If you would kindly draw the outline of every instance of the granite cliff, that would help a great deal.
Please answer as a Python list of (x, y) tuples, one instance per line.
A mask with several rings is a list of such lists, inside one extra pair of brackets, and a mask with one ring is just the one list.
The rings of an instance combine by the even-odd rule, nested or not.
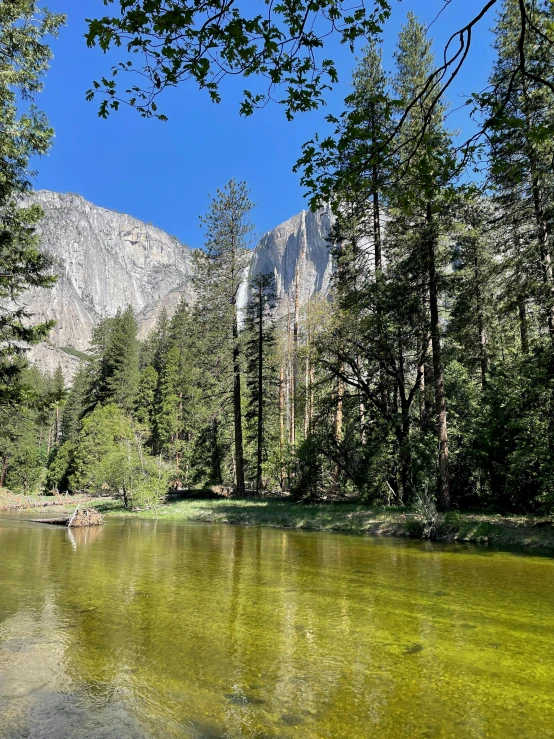
[(331, 225), (331, 211), (322, 209), (316, 213), (309, 211), (303, 211), (265, 234), (260, 240), (253, 255), (251, 270), (252, 274), (261, 273), (273, 273), (275, 277), (277, 295), (281, 298), (294, 295), (296, 274), (298, 268), (299, 301), (304, 304), (313, 294), (328, 291), (332, 270), (332, 262), (327, 239)]
[[(30, 359), (44, 370), (52, 371), (60, 364), (68, 379), (75, 372), (81, 353), (87, 353), (93, 327), (105, 316), (114, 315), (118, 308), (131, 304), (137, 314), (140, 338), (146, 336), (163, 307), (171, 314), (183, 294), (188, 301), (194, 301), (192, 282), (193, 259), (191, 249), (160, 229), (127, 215), (93, 205), (78, 195), (56, 193), (42, 190), (31, 196), (45, 211), (39, 230), (43, 248), (54, 256), (58, 282), (52, 290), (32, 290), (24, 296), (24, 302), (37, 319), (52, 318), (57, 321), (48, 341), (32, 349)], [(294, 292), (296, 269), (299, 276), (299, 295), (301, 303), (316, 292), (327, 292), (332, 269), (326, 238), (330, 227), (330, 213), (324, 210), (316, 214), (304, 211), (263, 235), (252, 256), (251, 273), (270, 272), (275, 274), (277, 292), (282, 297)]]

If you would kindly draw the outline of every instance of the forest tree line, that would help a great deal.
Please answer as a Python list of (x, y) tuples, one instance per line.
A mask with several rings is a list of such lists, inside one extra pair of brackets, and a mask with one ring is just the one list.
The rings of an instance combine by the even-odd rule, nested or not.
[(162, 498), (169, 485), (181, 488), (225, 487), (238, 496), (279, 491), (300, 499), (350, 495), (378, 504), (413, 505), (437, 502), (438, 507), (509, 512), (551, 512), (554, 501), (554, 413), (553, 136), (554, 90), (543, 84), (552, 66), (548, 45), (536, 41), (551, 34), (552, 4), (532, 4), (535, 44), (527, 37), (525, 74), (520, 68), (521, 42), (518, 1), (506, 0), (495, 27), (496, 58), (488, 91), (473, 97), (474, 114), (486, 123), (486, 141), (461, 155), (448, 128), (448, 102), (419, 96), (436, 68), (425, 26), (410, 14), (400, 33), (392, 72), (383, 69), (379, 42), (369, 43), (354, 72), (351, 90), (332, 136), (307, 143), (297, 165), (314, 207), (330, 203), (336, 218), (328, 242), (335, 260), (331, 294), (300, 303), (299, 274), (287, 296), (276, 298), (273, 274), (252, 277), (245, 308), (237, 298), (250, 257), (251, 203), (247, 185), (233, 180), (214, 198), (204, 220), (205, 248), (196, 253), (194, 305), (180, 304), (171, 318), (163, 312), (148, 339), (138, 342), (136, 318), (128, 307), (96, 326), (90, 352), (69, 389), (63, 389), (60, 374), (44, 378), (28, 367), (17, 374), (19, 414), (8, 417), (0, 435), (1, 484), (14, 488), (118, 493), (127, 505), (140, 505)]

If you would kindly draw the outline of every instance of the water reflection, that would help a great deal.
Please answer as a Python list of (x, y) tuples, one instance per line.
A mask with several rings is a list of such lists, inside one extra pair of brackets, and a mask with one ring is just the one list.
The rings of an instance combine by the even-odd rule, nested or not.
[(185, 525), (151, 521), (114, 521), (102, 528), (69, 531), (54, 527), (5, 525), (0, 519), (0, 542), (4, 563), (0, 571), (0, 737), (104, 737), (298, 737), (408, 737), (419, 736), (494, 737), (551, 736), (554, 715), (550, 700), (554, 673), (550, 642), (554, 620), (553, 561), (497, 553), (477, 558), (469, 548), (423, 547), (416, 543), (223, 526)]
[(66, 529), (67, 537), (74, 551), (76, 551), (78, 547), (88, 545), (86, 544), (91, 544), (101, 538), (104, 530), (102, 526), (89, 526), (87, 527), (74, 527)]

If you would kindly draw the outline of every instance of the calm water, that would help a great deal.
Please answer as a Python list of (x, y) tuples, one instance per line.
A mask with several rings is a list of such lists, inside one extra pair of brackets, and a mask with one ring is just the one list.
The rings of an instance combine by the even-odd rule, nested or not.
[(137, 521), (109, 521), (103, 528), (75, 531), (24, 522), (8, 515), (0, 519), (0, 738), (139, 737), (233, 738), (422, 737), (554, 737), (554, 559), (466, 547), (431, 546), (413, 542), (211, 525)]

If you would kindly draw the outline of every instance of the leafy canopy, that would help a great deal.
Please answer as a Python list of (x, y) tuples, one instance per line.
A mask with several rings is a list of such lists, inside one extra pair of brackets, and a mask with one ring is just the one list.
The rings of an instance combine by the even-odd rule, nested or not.
[[(356, 39), (377, 34), (390, 12), (389, 0), (376, 0), (367, 7), (363, 0), (356, 0), (352, 3), (339, 0), (287, 0), (250, 3), (221, 0), (103, 0), (106, 6), (119, 5), (120, 16), (88, 19), (89, 29), (86, 37), (89, 47), (98, 44), (105, 52), (114, 47), (125, 47), (131, 57), (112, 67), (112, 76), (94, 82), (88, 93), (89, 101), (99, 92), (104, 96), (98, 113), (104, 118), (123, 101), (134, 107), (145, 117), (166, 118), (157, 112), (156, 98), (161, 91), (189, 79), (195, 80), (201, 88), (205, 88), (214, 102), (220, 101), (219, 85), (227, 75), (260, 76), (266, 85), (265, 92), (244, 91), (240, 112), (248, 116), (274, 98), (284, 105), (289, 120), (298, 112), (319, 108), (324, 103), (323, 94), (337, 79), (336, 65), (331, 58), (322, 58), (321, 52), (333, 37), (352, 48)], [(134, 72), (140, 81), (121, 93), (115, 78), (122, 72)], [(284, 89), (279, 97), (278, 88)]]

